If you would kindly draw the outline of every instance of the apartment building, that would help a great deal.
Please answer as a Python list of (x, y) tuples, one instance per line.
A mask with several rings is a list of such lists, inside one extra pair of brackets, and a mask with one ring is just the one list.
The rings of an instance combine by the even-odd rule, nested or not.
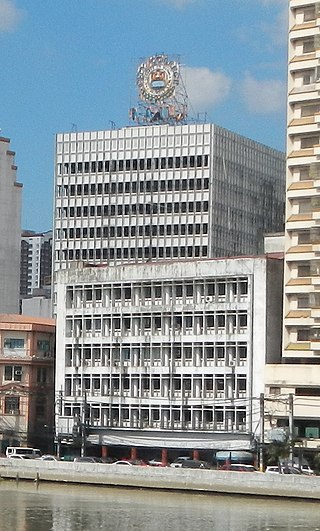
[(0, 314), (0, 436), (1, 452), (5, 452), (6, 446), (33, 446), (38, 447), (44, 451), (52, 450), (53, 436), (54, 364), (55, 324), (54, 319), (39, 319), (10, 314)]
[(58, 134), (56, 140), (54, 249), (54, 270), (64, 269), (79, 261), (112, 265), (173, 259), (212, 258), (220, 256), (250, 255), (263, 252), (263, 235), (268, 232), (277, 232), (283, 230), (284, 181), (285, 161), (282, 153), (212, 124), (187, 124), (183, 125), (151, 125), (127, 127), (117, 130), (66, 133)]
[(0, 137), (0, 236), (0, 313), (18, 313), (19, 309), (19, 286), (20, 264), (20, 243), (21, 221), (21, 201), (22, 185), (17, 182), (17, 167), (15, 164), (15, 153), (11, 150), (9, 138)]
[(287, 170), (285, 242), (284, 302), (283, 365), (276, 367), (269, 366), (267, 376), (267, 390), (273, 398), (271, 420), (285, 426), (288, 422), (288, 394), (294, 394), (294, 413), (295, 433), (301, 437), (313, 437), (314, 442), (307, 442), (319, 447), (320, 429), (320, 320), (320, 286), (319, 279), (320, 263), (319, 259), (320, 239), (320, 203), (319, 199), (320, 181), (320, 95), (320, 3), (313, 0), (289, 0), (289, 55), (288, 80)]
[(265, 364), (280, 362), (282, 260), (263, 257), (206, 260), (188, 260), (126, 265), (117, 267), (86, 267), (80, 266), (57, 272), (57, 339), (56, 388), (60, 397), (57, 418), (57, 437), (61, 444), (70, 444), (80, 424), (86, 424), (89, 443), (102, 447), (115, 446), (188, 449), (251, 448), (259, 423), (259, 394), (263, 392)]
[(21, 235), (21, 256), (20, 279), (20, 297), (22, 298), (33, 295), (34, 290), (47, 289), (50, 293), (51, 285), (52, 251), (52, 231), (37, 233), (33, 231), (23, 231)]

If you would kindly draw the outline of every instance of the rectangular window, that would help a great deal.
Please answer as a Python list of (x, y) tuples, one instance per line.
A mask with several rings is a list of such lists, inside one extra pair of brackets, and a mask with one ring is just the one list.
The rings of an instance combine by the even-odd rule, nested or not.
[(5, 398), (5, 414), (18, 415), (19, 415), (20, 403), (20, 398), (18, 397), (11, 396)]
[(308, 39), (303, 42), (303, 53), (311, 53), (315, 51), (315, 46), (314, 39)]
[(4, 348), (17, 349), (24, 348), (24, 339), (10, 338), (5, 338), (4, 341)]
[(41, 368), (37, 368), (37, 383), (43, 384), (47, 382), (47, 368), (45, 367), (39, 367)]
[(314, 147), (314, 146), (319, 144), (319, 136), (317, 135), (313, 136), (309, 136), (302, 138), (301, 139), (301, 149), (306, 149)]

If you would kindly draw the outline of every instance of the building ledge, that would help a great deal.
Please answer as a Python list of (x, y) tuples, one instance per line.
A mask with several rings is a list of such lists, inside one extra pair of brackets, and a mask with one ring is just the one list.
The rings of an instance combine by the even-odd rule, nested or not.
[(299, 56), (295, 56), (290, 60), (290, 64), (294, 62), (306, 61), (314, 59), (316, 59), (316, 54), (317, 53), (313, 52), (312, 53), (300, 55)]
[(304, 180), (306, 181), (301, 181), (292, 183), (288, 188), (288, 190), (295, 190), (304, 189), (313, 188), (313, 181), (311, 180)]
[(311, 311), (309, 310), (292, 310), (288, 312), (288, 314), (284, 317), (287, 318), (306, 318), (311, 316)]
[(309, 214), (292, 214), (292, 215), (288, 217), (287, 222), (294, 221), (311, 221), (312, 219), (312, 213), (307, 213)]
[(309, 125), (315, 123), (315, 117), (313, 116), (308, 116), (310, 117), (305, 117), (297, 119), (293, 119), (289, 124), (289, 127), (294, 126), (305, 125)]
[(309, 21), (311, 22), (306, 22), (301, 24), (297, 24), (293, 25), (290, 29), (290, 31), (295, 31), (314, 28), (317, 28), (316, 21)]
[(293, 152), (289, 153), (288, 158), (306, 157), (310, 157), (314, 155), (314, 149), (303, 149), (305, 150), (291, 151)]
[[(290, 247), (287, 251), (287, 253), (305, 253), (312, 252), (312, 245), (297, 245), (299, 246)], [(290, 221), (292, 220), (287, 220)]]
[(310, 350), (310, 343), (308, 342), (301, 343), (303, 342), (299, 343), (291, 343), (286, 346), (285, 351), (290, 351), (295, 350), (299, 351), (304, 350)]
[(312, 283), (311, 278), (310, 278), (300, 277), (302, 278), (298, 278), (290, 279), (286, 284), (286, 286), (303, 285), (311, 285)]

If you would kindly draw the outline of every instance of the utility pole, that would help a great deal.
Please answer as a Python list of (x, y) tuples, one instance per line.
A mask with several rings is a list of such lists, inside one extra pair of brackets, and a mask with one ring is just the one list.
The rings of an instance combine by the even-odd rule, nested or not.
[(293, 400), (293, 394), (291, 393), (290, 392), (288, 400), (289, 418), (289, 441), (290, 447), (289, 460), (291, 465), (293, 465), (293, 450), (294, 444), (293, 440), (294, 436), (294, 421)]
[(84, 393), (83, 406), (82, 410), (81, 429), (81, 457), (84, 457), (86, 452), (85, 453), (86, 447), (86, 438), (87, 432), (86, 434), (87, 428), (87, 395), (85, 391)]
[(261, 393), (260, 396), (260, 436), (259, 457), (259, 469), (262, 473), (264, 470), (264, 459), (263, 455), (264, 449), (264, 433), (265, 429), (264, 414), (264, 393)]
[(56, 447), (57, 457), (60, 458), (61, 448), (60, 441), (59, 424), (59, 420), (62, 415), (63, 405), (63, 393), (62, 389), (59, 390), (58, 401), (58, 415), (56, 410), (55, 412), (55, 425)]

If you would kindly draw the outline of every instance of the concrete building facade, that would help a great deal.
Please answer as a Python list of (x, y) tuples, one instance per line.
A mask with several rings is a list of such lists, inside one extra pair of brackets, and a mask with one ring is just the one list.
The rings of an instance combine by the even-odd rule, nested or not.
[(294, 435), (298, 436), (306, 446), (320, 447), (320, 422), (319, 417), (320, 381), (319, 377), (320, 359), (320, 297), (319, 284), (320, 205), (319, 198), (320, 176), (320, 138), (319, 134), (320, 112), (320, 3), (313, 0), (289, 0), (289, 45), (288, 92), (287, 159), (285, 249), (283, 351), (282, 366), (268, 366), (266, 379), (268, 398), (267, 410), (271, 428), (277, 426), (289, 426), (289, 394), (293, 396)]
[(1, 452), (5, 452), (6, 446), (33, 446), (38, 447), (44, 451), (52, 450), (53, 436), (54, 365), (55, 321), (51, 319), (38, 319), (18, 315), (0, 314), (0, 430)]
[(21, 199), (22, 185), (16, 181), (17, 167), (14, 160), (15, 154), (10, 148), (10, 140), (6, 138), (0, 137), (0, 199), (1, 203), (0, 208), (0, 313), (19, 313), (19, 289), (20, 267), (20, 244), (21, 222)]
[(135, 264), (116, 267), (85, 267), (71, 268), (57, 272), (57, 339), (56, 388), (59, 398), (57, 417), (57, 436), (60, 442), (69, 444), (80, 425), (86, 425), (88, 442), (103, 448), (112, 445), (161, 448), (223, 448), (250, 448), (259, 423), (259, 396), (263, 389), (265, 364), (280, 362), (282, 260), (268, 258), (262, 257)]
[(284, 154), (212, 124), (192, 124), (188, 125), (159, 125), (137, 126), (114, 130), (57, 134), (56, 140), (54, 258), (54, 270), (63, 269), (78, 261), (112, 265), (172, 259), (212, 258), (222, 256), (249, 255), (263, 252), (263, 234), (283, 230), (284, 180), (285, 165)]
[(51, 289), (52, 250), (52, 231), (48, 231), (43, 233), (36, 233), (33, 231), (23, 231), (21, 237), (21, 256), (20, 279), (20, 298), (34, 295), (34, 290), (45, 289), (50, 293)]

